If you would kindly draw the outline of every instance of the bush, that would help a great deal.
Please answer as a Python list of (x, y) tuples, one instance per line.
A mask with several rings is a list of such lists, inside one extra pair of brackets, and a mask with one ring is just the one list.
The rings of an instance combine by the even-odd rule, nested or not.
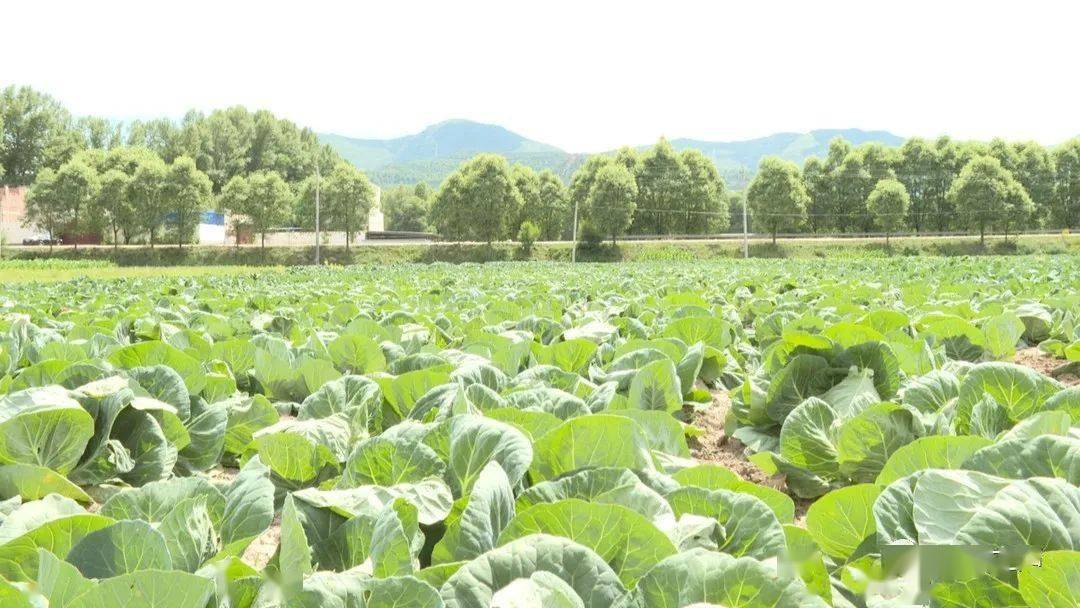
[(540, 235), (540, 230), (538, 226), (531, 221), (526, 221), (521, 224), (518, 232), (517, 239), (519, 241), (521, 250), (525, 255), (530, 255), (534, 244)]
[(588, 250), (596, 250), (601, 244), (604, 237), (590, 221), (582, 221), (580, 228), (580, 248)]

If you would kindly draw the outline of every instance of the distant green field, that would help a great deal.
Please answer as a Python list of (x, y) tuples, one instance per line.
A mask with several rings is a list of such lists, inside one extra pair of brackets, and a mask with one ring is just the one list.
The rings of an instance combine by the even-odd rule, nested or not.
[[(189, 246), (182, 249), (160, 246), (154, 249), (132, 247), (115, 250), (107, 247), (55, 248), (51, 253), (45, 248), (6, 248), (0, 266), (0, 277), (22, 278), (21, 272), (49, 271), (59, 278), (79, 277), (87, 267), (78, 264), (103, 264), (124, 267), (196, 267), (200, 273), (210, 266), (233, 266), (250, 267), (311, 265), (315, 253), (311, 247), (271, 247), (264, 250), (254, 247)], [(751, 239), (749, 256), (759, 258), (875, 258), (905, 256), (947, 256), (1057, 254), (1080, 253), (1080, 237), (1057, 235), (1024, 235), (1006, 240), (1000, 237), (989, 238), (983, 246), (976, 237), (897, 237), (886, 246), (884, 238), (823, 238), (779, 239), (775, 246), (769, 239)], [(491, 245), (471, 243), (381, 243), (356, 245), (347, 251), (342, 247), (324, 248), (322, 257), (326, 263), (335, 265), (424, 263), (476, 263), (500, 261), (570, 261), (571, 245), (565, 242), (537, 243), (529, 255), (524, 254), (517, 243), (498, 242)], [(588, 248), (583, 243), (576, 256), (579, 262), (677, 261), (742, 258), (742, 242), (738, 239), (721, 240), (619, 241), (613, 247), (609, 242)]]

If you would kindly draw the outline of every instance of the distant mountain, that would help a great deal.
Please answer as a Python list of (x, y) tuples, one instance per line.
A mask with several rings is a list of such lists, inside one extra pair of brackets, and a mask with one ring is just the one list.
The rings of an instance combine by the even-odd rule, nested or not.
[[(481, 152), (497, 153), (507, 157), (511, 163), (519, 162), (537, 169), (550, 169), (567, 181), (588, 155), (568, 153), (554, 146), (531, 140), (499, 126), (460, 120), (450, 120), (428, 127), (418, 134), (390, 139), (360, 139), (331, 134), (319, 134), (320, 139), (334, 148), (341, 156), (369, 174), (376, 183), (385, 186), (424, 181), (436, 186), (463, 161)], [(716, 142), (681, 138), (670, 141), (676, 150), (698, 149), (712, 159), (730, 187), (744, 188), (763, 156), (775, 155), (799, 163), (809, 156), (825, 156), (830, 139), (841, 137), (856, 145), (874, 141), (890, 146), (899, 146), (905, 138), (883, 131), (865, 131), (857, 129), (831, 129), (799, 133), (780, 133), (757, 139), (729, 142)], [(645, 151), (652, 143), (637, 148)]]
[(418, 134), (390, 139), (359, 139), (331, 134), (320, 134), (318, 138), (331, 146), (344, 158), (364, 170), (380, 185), (410, 184), (425, 180), (435, 187), (462, 162), (480, 153), (495, 153), (505, 156), (512, 163), (520, 162), (537, 169), (551, 169), (567, 179), (579, 163), (578, 155), (572, 155), (553, 146), (527, 139), (500, 126), (461, 120), (449, 120), (428, 127)]

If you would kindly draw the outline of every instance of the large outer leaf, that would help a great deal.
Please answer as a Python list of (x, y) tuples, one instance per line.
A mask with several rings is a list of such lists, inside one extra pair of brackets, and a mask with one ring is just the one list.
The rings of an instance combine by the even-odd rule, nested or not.
[(959, 433), (968, 433), (971, 413), (977, 402), (987, 396), (1005, 408), (1011, 421), (1018, 421), (1043, 408), (1045, 403), (1051, 396), (1062, 388), (1060, 384), (1028, 368), (1008, 363), (993, 362), (980, 364), (971, 369), (962, 382), (956, 408), (956, 418), (955, 423)]
[(367, 581), (367, 587), (371, 590), (364, 608), (443, 608), (443, 602), (436, 589), (427, 583), (410, 575)]
[(662, 559), (675, 553), (676, 549), (667, 536), (644, 517), (628, 508), (613, 504), (590, 503), (576, 499), (568, 499), (557, 502), (537, 504), (517, 514), (505, 528), (499, 538), (499, 543), (503, 544), (533, 534), (548, 534), (567, 538), (593, 550), (608, 563), (628, 588), (632, 588), (640, 577)]
[(270, 478), (270, 470), (256, 456), (247, 463), (224, 493), (225, 499), (220, 530), (222, 542), (227, 545), (234, 543), (249, 541), (263, 532), (272, 524), (274, 516), (274, 486)]
[(45, 466), (65, 475), (74, 468), (93, 434), (93, 419), (63, 388), (52, 386), (16, 392), (0, 398), (0, 464), (17, 463)]
[(306, 482), (317, 476), (324, 466), (343, 462), (347, 456), (351, 434), (349, 422), (339, 413), (327, 418), (302, 420), (288, 419), (254, 433), (253, 443), (262, 461), (278, 475), (287, 480), (298, 483)]
[(68, 608), (114, 608), (118, 607), (143, 608), (191, 608), (205, 606), (214, 595), (213, 581), (202, 577), (175, 571), (142, 570), (106, 580), (99, 583), (70, 603)]
[(959, 393), (960, 380), (953, 373), (942, 370), (935, 370), (926, 374), (910, 379), (903, 385), (901, 403), (913, 407), (923, 413), (930, 414), (939, 411), (951, 400), (956, 398)]
[(865, 541), (874, 535), (876, 527), (872, 509), (881, 489), (871, 484), (862, 484), (834, 490), (813, 503), (807, 512), (806, 523), (807, 530), (826, 554), (844, 560), (851, 558)]
[(151, 483), (142, 487), (119, 492), (110, 497), (101, 508), (101, 514), (119, 520), (143, 520), (154, 524), (162, 522), (179, 503), (190, 498), (203, 498), (210, 514), (216, 520), (220, 520), (225, 506), (225, 500), (220, 491), (207, 480), (200, 477), (176, 478)]
[(186, 499), (174, 507), (158, 528), (164, 539), (174, 569), (190, 572), (194, 572), (219, 551), (221, 540), (215, 524), (207, 510), (205, 497)]
[(1080, 551), (1050, 551), (1042, 554), (1040, 564), (1025, 566), (1018, 575), (1020, 593), (1030, 607), (1051, 608), (1074, 608), (1080, 593)]
[(87, 579), (72, 565), (46, 550), (39, 549), (38, 554), (39, 566), (36, 580), (39, 590), (49, 601), (49, 608), (67, 608), (73, 604), (73, 600), (93, 587), (93, 583)]
[(879, 539), (882, 543), (961, 544), (1016, 547), (1029, 546), (1036, 550), (1072, 549), (1080, 545), (1080, 489), (1062, 479), (1046, 478), (1011, 480), (972, 471), (948, 470), (927, 470), (897, 481), (886, 488), (874, 508)]
[(449, 423), (449, 468), (461, 493), (467, 493), (488, 462), (493, 461), (498, 462), (513, 486), (520, 481), (533, 461), (533, 444), (526, 435), (512, 426), (482, 416), (468, 415), (453, 417)]
[(386, 368), (386, 361), (384, 355), (377, 342), (367, 337), (356, 334), (349, 333), (340, 336), (329, 343), (327, 347), (335, 366), (346, 373), (359, 374), (365, 374), (382, 371)]
[(311, 488), (293, 492), (292, 497), (318, 508), (326, 508), (347, 517), (363, 513), (374, 514), (396, 499), (401, 498), (418, 508), (418, 519), (421, 524), (433, 525), (445, 519), (451, 509), (453, 501), (450, 490), (442, 479), (433, 477), (418, 482), (387, 487), (377, 486), (363, 486), (349, 489), (321, 490)]
[(878, 485), (888, 485), (901, 478), (921, 470), (932, 469), (952, 469), (963, 468), (968, 458), (982, 448), (991, 445), (991, 441), (982, 437), (968, 436), (931, 436), (920, 438), (898, 449), (891, 455), (875, 481)]
[(780, 455), (792, 465), (804, 468), (817, 475), (834, 479), (839, 473), (839, 458), (836, 445), (836, 413), (827, 403), (815, 397), (811, 397), (792, 410), (785, 421), (780, 433)]
[(761, 559), (777, 556), (783, 552), (786, 544), (783, 528), (773, 511), (761, 500), (750, 495), (722, 489), (711, 491), (695, 487), (684, 487), (665, 495), (677, 518), (690, 514), (716, 519), (724, 533), (717, 543), (718, 550), (738, 557), (749, 556)]
[(555, 480), (542, 482), (529, 488), (518, 496), (517, 506), (520, 511), (537, 504), (557, 502), (566, 499), (574, 498), (598, 504), (614, 504), (626, 507), (644, 516), (659, 529), (666, 532), (673, 529), (675, 521), (674, 513), (665, 499), (657, 492), (646, 485), (629, 469), (601, 467), (586, 469), (563, 476)]
[(873, 482), (891, 455), (917, 437), (918, 425), (910, 411), (894, 404), (883, 403), (868, 407), (852, 418), (843, 423), (838, 433), (837, 446), (841, 475), (858, 482)]
[(1066, 480), (1075, 486), (1080, 484), (1080, 439), (1066, 436), (1048, 435), (1041, 435), (1031, 439), (1022, 438), (1005, 441), (984, 447), (973, 454), (964, 464), (965, 468), (1013, 479), (1023, 479), (1033, 477), (1057, 477)]
[(82, 574), (89, 578), (109, 578), (148, 569), (170, 570), (173, 564), (164, 536), (144, 521), (120, 521), (108, 527), (89, 533), (73, 546), (67, 554), (66, 560), (77, 567)]
[(579, 338), (575, 339), (562, 341), (549, 346), (537, 345), (533, 347), (533, 353), (538, 363), (556, 366), (566, 371), (581, 374), (588, 368), (589, 363), (597, 349), (597, 344), (589, 340)]
[(616, 574), (595, 552), (568, 539), (545, 535), (534, 535), (519, 539), (488, 552), (464, 565), (452, 575), (442, 587), (440, 593), (447, 608), (488, 608), (495, 593), (519, 579), (526, 578), (539, 571), (549, 572), (566, 582), (577, 594), (585, 608), (611, 608), (626, 597), (626, 590)]
[(674, 362), (666, 358), (648, 364), (642, 368), (635, 374), (630, 387), (629, 402), (632, 407), (645, 410), (658, 410), (664, 412), (673, 412), (681, 410), (682, 404), (682, 386)]
[(648, 448), (647, 439), (636, 423), (628, 418), (599, 414), (570, 419), (535, 441), (535, 459), (532, 470), (536, 480), (550, 479), (585, 467), (619, 467), (633, 469), (654, 469), (653, 460)]
[(354, 420), (362, 428), (367, 428), (370, 422), (377, 419), (382, 399), (381, 389), (375, 381), (362, 376), (347, 375), (326, 383), (304, 400), (298, 411), (298, 419), (324, 418), (344, 412), (350, 420)]
[(931, 595), (935, 606), (942, 608), (1030, 608), (1017, 589), (988, 575), (983, 575), (976, 578), (959, 581), (938, 583), (931, 588)]
[(157, 341), (146, 341), (123, 347), (115, 351), (108, 357), (108, 361), (118, 367), (127, 369), (157, 365), (163, 365), (171, 368), (183, 378), (185, 386), (191, 394), (197, 394), (201, 392), (206, 382), (205, 373), (198, 361), (171, 345)]
[(419, 481), (428, 477), (442, 475), (446, 467), (434, 450), (421, 443), (399, 436), (390, 437), (376, 436), (356, 444), (345, 465), (341, 479), (336, 487), (342, 488), (355, 487), (363, 485), (382, 485), (386, 486)]
[(823, 357), (803, 354), (794, 356), (771, 380), (765, 399), (769, 418), (776, 422), (783, 422), (793, 409), (808, 398), (822, 393), (830, 387), (832, 382), (829, 373), (829, 364)]
[(223, 402), (227, 412), (227, 422), (224, 446), (225, 451), (233, 455), (241, 455), (251, 442), (255, 432), (279, 422), (279, 414), (265, 396), (256, 394), (251, 396), (238, 395)]
[(27, 501), (38, 500), (49, 494), (58, 494), (85, 503), (91, 502), (90, 497), (80, 488), (58, 473), (46, 467), (26, 464), (10, 464), (0, 466), (0, 501), (18, 496)]
[(694, 549), (667, 558), (641, 579), (634, 593), (636, 605), (642, 608), (681, 608), (695, 604), (704, 604), (736, 608), (828, 608), (824, 601), (807, 590), (801, 580), (778, 576), (773, 568), (751, 558), (735, 558), (726, 554)]
[(134, 394), (126, 380), (120, 376), (113, 376), (83, 385), (71, 393), (93, 417), (94, 434), (88, 443), (78, 466), (69, 476), (73, 482), (85, 485), (101, 483), (130, 471), (134, 464), (126, 450), (115, 439), (111, 439), (113, 428), (120, 411), (132, 401)]
[(203, 403), (199, 406), (191, 408), (193, 415), (186, 423), (190, 443), (179, 452), (177, 466), (179, 470), (186, 474), (208, 470), (219, 462), (224, 452), (225, 438), (228, 421), (228, 412), (226, 406), (220, 403), (210, 404)]
[(505, 473), (497, 462), (491, 461), (484, 468), (474, 484), (470, 494), (458, 500), (446, 520), (446, 532), (434, 549), (432, 557), (433, 563), (445, 563), (472, 559), (495, 547), (500, 534), (514, 515), (514, 499), (512, 487)]
[(671, 476), (674, 480), (685, 486), (693, 486), (710, 490), (727, 490), (750, 495), (764, 502), (774, 513), (781, 524), (791, 523), (794, 519), (795, 509), (794, 501), (783, 492), (744, 480), (733, 472), (721, 465), (706, 463), (680, 470)]
[(112, 519), (100, 515), (87, 513), (72, 500), (55, 495), (51, 495), (40, 501), (35, 501), (24, 504), (6, 517), (0, 527), (0, 576), (10, 581), (31, 581), (37, 576), (39, 549), (63, 556), (85, 536), (114, 523)]

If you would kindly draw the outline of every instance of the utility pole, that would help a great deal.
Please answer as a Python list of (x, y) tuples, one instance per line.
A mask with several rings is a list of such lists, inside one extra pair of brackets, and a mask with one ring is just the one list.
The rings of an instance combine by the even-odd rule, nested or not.
[(574, 206), (573, 229), (573, 241), (571, 257), (571, 262), (576, 264), (577, 235), (578, 213), (578, 201), (575, 200)]
[(321, 234), (320, 225), (320, 171), (318, 161), (316, 159), (315, 170), (315, 241), (315, 264), (317, 267), (320, 263)]
[(747, 202), (744, 195), (743, 202), (742, 216), (743, 224), (743, 248), (744, 258), (749, 258), (748, 247), (748, 231), (747, 208)]

